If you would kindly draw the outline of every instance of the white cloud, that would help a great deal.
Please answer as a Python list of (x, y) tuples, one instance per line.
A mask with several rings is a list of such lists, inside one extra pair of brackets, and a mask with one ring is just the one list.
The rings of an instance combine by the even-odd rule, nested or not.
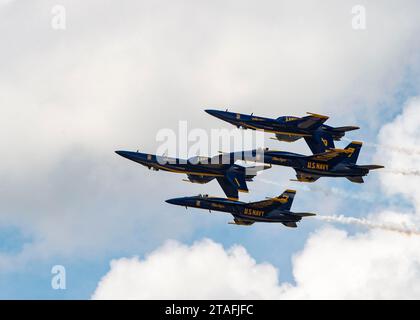
[[(214, 186), (179, 186), (180, 178), (161, 174), (151, 175), (114, 155), (112, 151), (118, 148), (139, 148), (152, 153), (156, 149), (155, 134), (162, 127), (176, 127), (177, 121), (187, 119), (192, 127), (225, 126), (202, 112), (202, 108), (229, 106), (237, 110), (265, 115), (300, 114), (306, 111), (336, 113), (330, 123), (338, 125), (352, 124), (357, 114), (366, 117), (381, 111), (378, 103), (390, 99), (407, 73), (417, 76), (418, 67), (419, 1), (406, 1), (403, 7), (392, 1), (371, 2), (367, 8), (367, 30), (358, 32), (351, 29), (351, 9), (353, 1), (326, 1), (321, 4), (310, 1), (267, 1), (262, 5), (254, 1), (216, 1), (208, 2), (186, 1), (183, 6), (167, 1), (61, 1), (67, 10), (67, 31), (55, 31), (50, 28), (51, 8), (56, 2), (45, 0), (32, 2), (6, 1), (9, 5), (1, 7), (0, 94), (0, 146), (3, 151), (0, 172), (0, 224), (17, 226), (34, 241), (16, 256), (3, 255), (5, 266), (55, 254), (72, 256), (85, 252), (104, 252), (113, 248), (124, 250), (133, 245), (143, 245), (143, 237), (151, 242), (188, 233), (189, 221), (173, 215), (170, 209), (162, 209), (160, 202), (176, 191), (188, 193), (215, 190)], [(161, 189), (164, 184), (165, 196), (149, 190)], [(161, 215), (158, 222), (152, 217), (157, 212)]]
[[(313, 298), (385, 298), (389, 299), (398, 298), (420, 299), (420, 255), (418, 249), (420, 242), (420, 236), (407, 236), (395, 233), (375, 230), (350, 236), (345, 232), (334, 229), (326, 229), (317, 232), (309, 238), (303, 251), (294, 258), (293, 269), (296, 285), (286, 293), (286, 297)], [(420, 220), (419, 184), (420, 179), (419, 175), (399, 175), (394, 172), (420, 168), (420, 158), (417, 152), (420, 141), (420, 99), (416, 97), (407, 102), (401, 114), (389, 123), (383, 126), (379, 135), (379, 145), (376, 157), (378, 163), (384, 164), (389, 172), (379, 172), (381, 188), (387, 195), (395, 198), (398, 204), (398, 197), (405, 196), (414, 205), (412, 209), (389, 209), (371, 213), (370, 219), (378, 223), (392, 224), (396, 223), (418, 228)]]
[(402, 113), (389, 123), (382, 127), (379, 136), (379, 142), (380, 144), (376, 158), (384, 164), (387, 170), (392, 172), (380, 176), (382, 185), (389, 196), (402, 194), (409, 198), (415, 205), (418, 210), (420, 207), (420, 189), (418, 188), (420, 181), (420, 141), (420, 97), (414, 97), (406, 103)]
[(293, 273), (297, 284), (279, 283), (278, 272), (273, 265), (266, 263), (256, 263), (241, 245), (225, 250), (221, 245), (209, 240), (198, 242), (189, 247), (175, 242), (169, 242), (148, 255), (143, 261), (136, 257), (130, 259), (124, 258), (112, 261), (110, 270), (100, 281), (92, 297), (94, 299), (325, 299), (367, 299), (420, 298), (420, 254), (418, 250), (420, 243), (420, 237), (411, 237), (383, 231), (372, 231), (351, 236), (344, 231), (331, 228), (319, 230), (309, 238), (303, 251), (294, 257), (293, 264)]
[(293, 264), (293, 270), (296, 286), (291, 286), (285, 292), (283, 298), (320, 299), (420, 299), (420, 254), (418, 250), (420, 243), (420, 237), (416, 236), (411, 237), (392, 232), (380, 231), (371, 231), (350, 236), (343, 230), (328, 228), (317, 232), (308, 239), (303, 251), (294, 257)]
[(111, 270), (100, 282), (93, 296), (94, 299), (197, 299), (203, 298), (216, 299), (233, 299), (237, 298), (248, 299), (266, 299), (278, 295), (279, 291), (277, 283), (277, 271), (271, 264), (257, 264), (242, 246), (235, 246), (226, 251), (221, 245), (209, 240), (203, 240), (189, 247), (173, 241), (168, 242), (163, 246), (150, 254), (143, 261), (136, 258), (115, 260), (111, 262)]

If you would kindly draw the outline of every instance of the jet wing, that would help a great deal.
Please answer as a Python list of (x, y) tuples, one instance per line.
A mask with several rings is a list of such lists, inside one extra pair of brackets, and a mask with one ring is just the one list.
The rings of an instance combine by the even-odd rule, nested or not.
[(356, 183), (364, 183), (363, 177), (359, 176), (355, 176), (353, 177), (347, 176), (349, 177), (345, 177), (350, 181)]
[(325, 121), (329, 119), (329, 117), (327, 116), (311, 113), (307, 112), (308, 116), (302, 118), (297, 126), (301, 129), (310, 129), (314, 130), (321, 126)]
[(204, 184), (209, 182), (215, 178), (211, 176), (204, 176), (189, 174), (187, 174), (188, 180), (184, 180), (186, 181), (194, 183)]
[(243, 192), (248, 192), (248, 190), (246, 182), (246, 169), (243, 167), (235, 165), (228, 170), (226, 172), (225, 177), (227, 181), (228, 181), (238, 189), (238, 191)]
[(331, 148), (331, 149), (326, 150), (326, 152), (319, 153), (308, 157), (308, 159), (312, 160), (323, 161), (328, 161), (342, 155), (347, 154), (351, 152), (350, 150), (342, 149)]
[(246, 181), (246, 171), (244, 167), (234, 165), (230, 169), (226, 171), (224, 177), (217, 177), (217, 180), (227, 196), (230, 198), (238, 199), (238, 192), (248, 192)]
[(250, 220), (235, 218), (234, 217), (234, 221), (227, 223), (230, 224), (239, 225), (243, 225), (248, 226), (253, 224), (254, 222), (255, 221)]
[(319, 179), (319, 177), (311, 175), (298, 171), (297, 170), (296, 177), (297, 177), (297, 181), (302, 182), (314, 182)]
[(230, 198), (237, 200), (238, 198), (238, 188), (233, 185), (227, 178), (223, 177), (217, 177), (217, 180), (227, 197)]

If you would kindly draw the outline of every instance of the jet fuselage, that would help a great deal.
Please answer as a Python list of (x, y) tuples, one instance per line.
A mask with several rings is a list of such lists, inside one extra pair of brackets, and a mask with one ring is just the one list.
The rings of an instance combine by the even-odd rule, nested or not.
[[(193, 162), (190, 160), (155, 155), (137, 152), (125, 151), (116, 151), (117, 154), (147, 167), (150, 169), (167, 171), (177, 173), (182, 173), (203, 176), (210, 176), (214, 177), (223, 176), (223, 171), (227, 170), (232, 164), (227, 164), (211, 163), (210, 158), (203, 157), (201, 162), (198, 160)], [(208, 163), (203, 163), (206, 159)]]
[(213, 211), (219, 211), (232, 214), (237, 219), (246, 221), (250, 220), (256, 222), (278, 222), (282, 223), (295, 222), (301, 221), (302, 217), (293, 215), (293, 212), (286, 210), (282, 210), (278, 208), (265, 207), (257, 208), (250, 203), (247, 203), (239, 201), (233, 201), (228, 199), (222, 198), (203, 196), (195, 196), (191, 197), (185, 197), (166, 200), (167, 203), (181, 206), (198, 208)]
[(321, 177), (323, 176), (328, 177), (337, 177), (360, 176), (364, 176), (370, 173), (368, 169), (361, 168), (354, 164), (346, 163), (336, 163), (336, 164), (326, 161), (322, 161), (314, 160), (309, 157), (297, 154), (279, 151), (266, 151), (264, 154), (264, 163), (269, 164), (291, 167), (297, 171)]

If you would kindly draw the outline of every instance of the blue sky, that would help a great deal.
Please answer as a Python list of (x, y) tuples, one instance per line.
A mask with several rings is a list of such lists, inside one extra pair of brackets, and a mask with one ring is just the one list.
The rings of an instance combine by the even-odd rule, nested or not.
[[(181, 175), (149, 171), (114, 154), (114, 150), (125, 149), (152, 152), (157, 149), (156, 133), (163, 128), (177, 129), (179, 121), (188, 121), (189, 128), (232, 128), (227, 124), (208, 115), (202, 110), (211, 107), (267, 116), (302, 115), (307, 111), (330, 115), (328, 125), (360, 125), (360, 130), (349, 133), (347, 138), (381, 145), (378, 135), (383, 127), (403, 112), (409, 100), (420, 93), (419, 71), (418, 4), (410, 0), (403, 8), (390, 1), (366, 1), (367, 30), (354, 31), (351, 26), (353, 1), (329, 2), (328, 8), (305, 1), (242, 2), (238, 11), (238, 1), (203, 3), (185, 2), (182, 7), (162, 1), (152, 3), (140, 1), (62, 1), (66, 14), (66, 30), (54, 30), (51, 26), (53, 1), (12, 1), (0, 2), (0, 32), (4, 41), (1, 48), (0, 103), (3, 112), (0, 144), (5, 152), (0, 173), (0, 298), (47, 299), (89, 299), (102, 278), (108, 273), (110, 260), (135, 256), (144, 257), (171, 238), (189, 246), (206, 237), (227, 248), (241, 244), (258, 263), (267, 262), (279, 270), (279, 282), (295, 284), (293, 257), (304, 249), (309, 240), (327, 225), (322, 221), (306, 219), (294, 231), (279, 225), (258, 224), (246, 229), (229, 225), (230, 216), (172, 207), (163, 201), (169, 198), (204, 193), (220, 195), (220, 188), (215, 182), (205, 185), (185, 184)], [(292, 209), (328, 215), (338, 214), (359, 217), (387, 211), (416, 211), (416, 204), (404, 193), (389, 197), (390, 188), (376, 171), (370, 174), (363, 185), (353, 184), (346, 180), (322, 179), (306, 188), (295, 182), (292, 169), (277, 167), (260, 174), (249, 186), (250, 190), (241, 200), (254, 201), (279, 194), (288, 187), (299, 190)], [(388, 164), (387, 154), (382, 149), (365, 145), (358, 162)], [(51, 267), (58, 264), (66, 267), (67, 290), (51, 289)], [(270, 140), (266, 133), (267, 146), (302, 153), (310, 153), (303, 140), (290, 144)], [(335, 227), (354, 235), (370, 233), (360, 227), (341, 225)], [(349, 142), (341, 141), (337, 146), (344, 147)]]

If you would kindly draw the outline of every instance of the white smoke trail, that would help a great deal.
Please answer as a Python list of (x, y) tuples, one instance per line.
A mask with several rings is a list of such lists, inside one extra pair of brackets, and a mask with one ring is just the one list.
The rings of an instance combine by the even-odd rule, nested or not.
[(308, 187), (309, 191), (313, 191), (316, 192), (321, 193), (327, 196), (337, 196), (339, 197), (352, 199), (365, 201), (370, 202), (377, 202), (378, 200), (376, 195), (372, 193), (366, 192), (349, 192), (345, 190), (333, 187), (327, 188), (329, 187), (324, 187), (317, 185), (310, 185), (312, 186)]
[[(401, 147), (393, 145), (387, 145), (365, 142), (363, 142), (363, 145), (367, 147), (376, 148), (385, 148), (385, 149), (409, 155), (420, 155), (420, 149), (415, 147), (409, 148)], [(342, 138), (342, 140), (347, 142), (351, 142), (353, 140), (346, 138)]]
[(420, 170), (410, 169), (405, 170), (397, 169), (386, 169), (379, 172), (383, 173), (387, 173), (403, 175), (416, 176), (420, 176)]
[[(300, 183), (295, 185), (294, 188), (298, 190), (306, 191), (310, 191), (314, 192), (321, 193), (327, 196), (336, 196), (344, 198), (348, 198), (352, 199), (365, 201), (370, 202), (377, 202), (378, 200), (376, 195), (371, 193), (365, 192), (362, 193), (358, 192), (350, 192), (337, 188), (332, 187), (330, 188), (317, 185), (309, 185)], [(258, 179), (263, 183), (275, 185), (280, 187), (287, 188), (288, 186), (266, 179)]]
[[(413, 235), (420, 235), (420, 231), (412, 228), (403, 223), (398, 224), (394, 223), (382, 223), (370, 221), (364, 218), (347, 217), (343, 215), (333, 215), (329, 216), (321, 215), (317, 215), (315, 218), (323, 221), (362, 226), (371, 229), (379, 229), (394, 232), (396, 232), (410, 236)], [(333, 195), (357, 199), (367, 201), (376, 201), (375, 196), (366, 194), (353, 193), (347, 192), (343, 190), (335, 188), (327, 188), (316, 186), (311, 186), (303, 185), (298, 187), (295, 189), (309, 191), (321, 192), (328, 195)], [(281, 184), (270, 180), (264, 179), (260, 179), (262, 182), (283, 187), (285, 187)]]
[(370, 221), (366, 219), (362, 218), (348, 217), (342, 215), (338, 215), (326, 216), (318, 215), (314, 217), (324, 221), (345, 224), (357, 225), (365, 227), (371, 229), (379, 229), (393, 232), (397, 232), (408, 236), (415, 235), (420, 235), (420, 231), (409, 227), (403, 223), (399, 224), (391, 223), (382, 223)]

